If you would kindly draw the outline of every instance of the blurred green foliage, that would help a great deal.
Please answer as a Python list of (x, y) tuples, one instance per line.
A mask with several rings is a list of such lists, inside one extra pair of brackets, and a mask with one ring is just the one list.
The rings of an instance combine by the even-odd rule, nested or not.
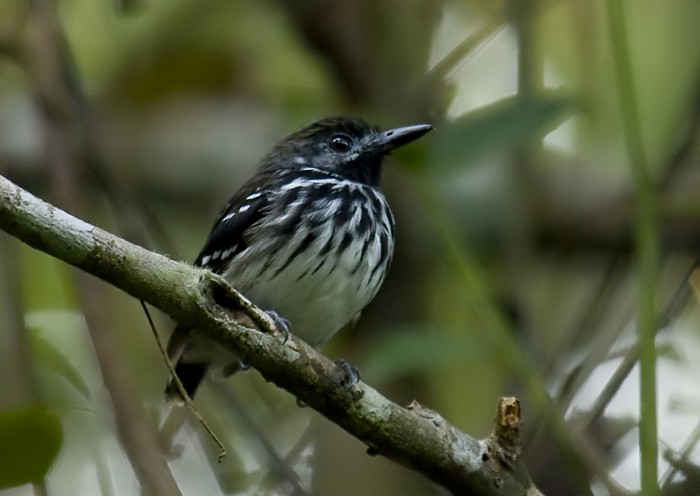
[[(218, 209), (251, 172), (258, 158), (278, 139), (303, 124), (328, 114), (358, 114), (383, 127), (428, 121), (437, 127), (426, 139), (398, 152), (387, 164), (383, 185), (397, 218), (397, 249), (390, 276), (356, 328), (341, 334), (322, 351), (358, 365), (364, 379), (401, 404), (415, 399), (479, 438), (490, 433), (497, 396), (516, 393), (524, 402), (528, 426), (550, 434), (525, 386), (532, 381), (503, 349), (514, 349), (537, 370), (554, 402), (569, 408), (565, 384), (582, 391), (570, 409), (588, 409), (612, 375), (611, 364), (633, 344), (632, 191), (604, 1), (364, 0), (119, 1), (61, 0), (54, 26), (65, 35), (70, 102), (55, 115), (67, 127), (82, 160), (77, 202), (90, 222), (180, 260), (193, 260)], [(45, 407), (21, 425), (44, 425), (26, 436), (47, 435), (61, 452), (45, 483), (54, 494), (137, 494), (138, 481), (120, 444), (69, 267), (17, 244), (14, 255), (2, 246), (0, 280), (0, 416), (37, 401)], [(197, 403), (233, 453), (219, 466), (207, 439), (188, 426), (177, 440), (182, 454), (169, 462), (186, 494), (288, 494), (293, 486), (284, 468), (294, 468), (301, 484), (315, 494), (438, 494), (438, 490), (418, 476), (366, 455), (361, 445), (250, 372), (230, 381), (205, 387)], [(693, 0), (626, 3), (630, 53), (645, 151), (661, 200), (664, 255), (658, 301), (662, 311), (678, 293), (686, 296), (673, 315), (668, 344), (689, 355), (683, 366), (697, 364), (697, 315), (690, 309), (685, 279), (700, 240), (699, 190), (700, 2)], [(36, 36), (30, 1), (0, 1), (0, 172), (51, 202), (57, 199), (45, 125), (46, 101), (38, 97), (42, 72)], [(166, 373), (138, 304), (118, 291), (105, 289), (100, 309), (117, 342), (110, 354), (127, 364), (142, 402), (157, 420)], [(532, 432), (530, 468), (544, 494), (586, 493), (574, 483), (594, 476), (558, 451), (564, 441), (550, 438), (541, 446)], [(583, 431), (606, 470), (612, 470), (622, 447), (602, 445), (591, 427)], [(670, 417), (661, 423), (663, 441), (677, 448), (691, 428)], [(692, 397), (692, 368), (684, 369), (670, 382), (687, 388), (675, 396)], [(47, 445), (43, 467), (36, 466), (23, 481), (40, 481), (53, 458)], [(635, 389), (628, 384), (617, 396), (623, 405), (636, 405)], [(619, 480), (633, 488), (636, 472), (622, 467)], [(59, 415), (65, 437), (40, 431), (55, 425)], [(172, 323), (158, 317), (158, 330), (166, 336)], [(617, 405), (609, 415), (635, 414)], [(682, 424), (685, 436), (671, 431)]]
[(61, 447), (62, 441), (62, 433), (60, 420), (57, 415), (40, 407), (28, 407), (20, 409), (0, 411), (0, 489), (18, 486), (29, 483), (42, 483)]
[(542, 95), (534, 97), (512, 96), (484, 106), (475, 111), (463, 114), (446, 125), (433, 137), (429, 137), (430, 142), (429, 146), (432, 153), (425, 165), (437, 174), (446, 173), (445, 169), (464, 169), (487, 155), (495, 152), (502, 153), (530, 143), (543, 137), (558, 127), (566, 117), (571, 115), (576, 107), (573, 99), (554, 94)]

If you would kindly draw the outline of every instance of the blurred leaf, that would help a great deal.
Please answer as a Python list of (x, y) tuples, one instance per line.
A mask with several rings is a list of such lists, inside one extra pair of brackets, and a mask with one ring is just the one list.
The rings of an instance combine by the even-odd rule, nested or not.
[(144, 0), (112, 0), (113, 7), (115, 12), (119, 14), (126, 15), (135, 15), (143, 13), (146, 7)]
[(123, 96), (133, 105), (162, 104), (164, 97), (199, 93), (203, 94), (226, 93), (241, 83), (235, 78), (239, 72), (231, 54), (224, 51), (193, 49), (187, 50), (180, 48), (176, 51), (160, 53), (158, 59), (152, 64), (137, 70), (130, 71), (114, 90), (110, 92), (112, 97)]
[[(36, 364), (51, 375), (55, 375), (70, 386), (71, 390), (87, 400), (91, 398), (91, 389), (85, 377), (86, 370), (80, 359), (81, 353), (76, 342), (76, 338), (82, 341), (85, 329), (82, 315), (77, 312), (67, 311), (41, 310), (28, 313), (26, 317), (27, 325), (31, 330), (30, 334)], [(59, 391), (54, 388), (50, 392), (52, 396)]]
[(542, 137), (559, 126), (568, 114), (575, 110), (575, 102), (571, 99), (558, 94), (548, 93), (528, 99), (517, 96), (508, 97), (474, 111), (462, 115), (446, 125), (435, 130), (428, 138), (432, 157), (429, 162), (438, 168), (450, 168), (459, 167), (466, 163), (470, 163), (487, 153), (511, 149)]
[(33, 406), (25, 409), (0, 412), (0, 488), (8, 488), (30, 483), (37, 483), (43, 480), (57, 455), (62, 443), (62, 427), (57, 416), (40, 407)]
[(673, 343), (659, 343), (656, 347), (658, 357), (663, 358), (671, 362), (678, 364), (684, 363), (684, 356), (681, 350), (679, 350), (677, 345)]
[(417, 373), (430, 368), (460, 361), (466, 361), (468, 357), (483, 353), (487, 342), (476, 340), (471, 336), (456, 335), (451, 331), (436, 331), (434, 327), (413, 326), (397, 327), (381, 338), (374, 341), (372, 346), (366, 354), (364, 362), (360, 367), (362, 376), (367, 378), (371, 383), (379, 383), (388, 381), (400, 376)]
[[(22, 279), (22, 291), (23, 299), (27, 308), (77, 308), (77, 303), (70, 277), (70, 266), (37, 250), (31, 249), (23, 246), (19, 253), (23, 272)], [(17, 115), (12, 119), (19, 119)]]
[(32, 335), (33, 348), (36, 360), (48, 369), (53, 371), (65, 379), (74, 389), (77, 392), (86, 399), (90, 399), (91, 395), (89, 387), (69, 358), (48, 339), (41, 333), (35, 331)]

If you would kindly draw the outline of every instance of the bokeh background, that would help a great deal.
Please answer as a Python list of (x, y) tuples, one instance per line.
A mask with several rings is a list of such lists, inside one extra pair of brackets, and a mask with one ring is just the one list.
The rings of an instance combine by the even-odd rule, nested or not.
[[(415, 399), (477, 438), (490, 434), (498, 397), (517, 394), (526, 410), (525, 455), (531, 475), (545, 495), (614, 494), (639, 491), (637, 292), (650, 281), (656, 295), (660, 480), (665, 494), (697, 495), (700, 394), (700, 317), (692, 288), (700, 238), (700, 3), (695, 0), (624, 0), (621, 16), (611, 15), (610, 3), (602, 0), (171, 0), (3, 0), (0, 4), (0, 172), (41, 197), (123, 237), (182, 261), (194, 259), (218, 209), (253, 170), (257, 160), (274, 142), (300, 126), (325, 115), (354, 114), (383, 127), (425, 122), (436, 125), (431, 135), (390, 157), (382, 184), (396, 215), (398, 239), (394, 263), (385, 285), (356, 328), (338, 335), (322, 351), (358, 366), (364, 380), (401, 405)], [(128, 412), (144, 414), (153, 426), (158, 422), (167, 373), (138, 301), (0, 233), (0, 442), (26, 444), (33, 460), (24, 476), (0, 451), (0, 487), (0, 494), (139, 495), (140, 486), (125, 432), (132, 426)], [(212, 442), (198, 426), (188, 425), (177, 435), (169, 464), (184, 494), (438, 495), (443, 492), (420, 476), (381, 458), (367, 456), (362, 444), (250, 371), (230, 381), (205, 385), (196, 401), (231, 453), (220, 465)], [(658, 278), (641, 280), (637, 268), (635, 202), (641, 197), (633, 171), (639, 160), (629, 138), (639, 141), (658, 207)], [(621, 61), (633, 69), (626, 83), (615, 77)], [(173, 324), (159, 314), (155, 322), (164, 338)], [(624, 27), (624, 38), (610, 36)]]

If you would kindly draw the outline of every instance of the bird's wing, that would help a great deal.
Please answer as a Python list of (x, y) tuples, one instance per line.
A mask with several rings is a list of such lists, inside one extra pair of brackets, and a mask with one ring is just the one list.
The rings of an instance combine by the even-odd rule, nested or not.
[(250, 227), (263, 218), (268, 202), (268, 196), (262, 188), (254, 187), (248, 187), (243, 189), (232, 198), (219, 215), (204, 246), (195, 261), (194, 265), (207, 268), (218, 274), (223, 271), (227, 261), (245, 249), (247, 245), (245, 233)]

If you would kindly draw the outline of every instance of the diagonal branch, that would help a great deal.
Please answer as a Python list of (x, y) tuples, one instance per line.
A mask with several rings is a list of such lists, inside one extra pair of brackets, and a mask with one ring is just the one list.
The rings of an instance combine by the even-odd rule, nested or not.
[[(332, 362), (298, 339), (291, 339), (285, 343), (282, 336), (272, 330), (262, 313), (217, 275), (170, 259), (137, 246), (76, 218), (39, 199), (0, 176), (0, 228), (29, 245), (83, 270), (160, 309), (182, 324), (194, 326), (253, 366), (268, 380), (289, 392), (365, 443), (372, 454), (380, 454), (417, 471), (456, 494), (495, 495), (539, 495), (522, 467), (512, 446), (499, 446), (499, 440), (506, 439), (512, 444), (512, 436), (495, 435), (485, 440), (477, 440), (461, 432), (436, 413), (414, 404), (407, 409), (396, 405), (362, 382), (350, 386), (344, 385), (345, 374)], [(231, 317), (231, 301), (236, 311), (245, 313), (266, 332), (236, 324)], [(512, 426), (517, 439), (520, 418), (511, 411), (506, 424)], [(225, 295), (226, 307), (219, 305), (219, 295)]]

